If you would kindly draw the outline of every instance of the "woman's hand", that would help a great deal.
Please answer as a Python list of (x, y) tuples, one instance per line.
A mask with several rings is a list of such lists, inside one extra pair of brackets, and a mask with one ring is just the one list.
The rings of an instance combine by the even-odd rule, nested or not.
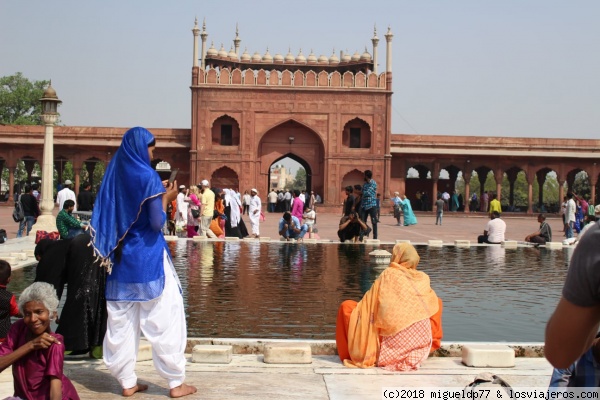
[(48, 348), (54, 343), (60, 344), (60, 342), (56, 338), (45, 332), (44, 333), (30, 341), (33, 350), (47, 349)]

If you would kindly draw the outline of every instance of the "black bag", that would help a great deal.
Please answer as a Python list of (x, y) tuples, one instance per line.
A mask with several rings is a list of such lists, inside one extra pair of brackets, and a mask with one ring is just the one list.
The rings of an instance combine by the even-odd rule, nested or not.
[(20, 222), (24, 220), (24, 210), (19, 196), (19, 200), (15, 203), (15, 205), (12, 216), (13, 216), (13, 220), (16, 222)]
[(0, 229), (0, 244), (4, 243), (8, 240), (6, 230), (2, 229)]
[(195, 219), (200, 217), (200, 213), (199, 209), (195, 208), (192, 208), (191, 211), (192, 217)]

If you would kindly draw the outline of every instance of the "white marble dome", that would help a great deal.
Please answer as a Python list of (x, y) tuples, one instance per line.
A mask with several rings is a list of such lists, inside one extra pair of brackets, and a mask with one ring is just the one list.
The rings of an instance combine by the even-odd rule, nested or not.
[(361, 61), (370, 62), (372, 58), (370, 53), (365, 49), (365, 52), (361, 55), (360, 60)]
[(325, 55), (321, 55), (318, 59), (318, 63), (321, 64), (329, 64), (329, 59)]
[(252, 61), (255, 62), (261, 62), (262, 58), (263, 57), (259, 54), (261, 53), (255, 52), (252, 57)]
[(351, 61), (351, 57), (349, 53), (346, 51), (343, 55), (341, 61), (342, 62), (347, 63)]
[(248, 53), (246, 49), (245, 48), (244, 52), (241, 57), (241, 61), (245, 61), (246, 62), (251, 61), (251, 57), (249, 53)]
[(351, 59), (352, 62), (356, 62), (360, 61), (360, 55), (357, 50), (352, 56)]
[(318, 60), (317, 59), (316, 55), (314, 54), (312, 50), (307, 59), (307, 61), (310, 64), (316, 64)]
[(238, 56), (235, 52), (233, 48), (232, 46), (228, 54), (228, 58), (233, 61), (237, 61), (239, 60)]
[(227, 58), (228, 56), (228, 54), (223, 45), (224, 44), (222, 44), (220, 49), (218, 53), (218, 56), (223, 58)]
[(207, 51), (207, 55), (211, 57), (214, 57), (218, 55), (218, 52), (214, 46), (213, 42), (212, 44), (211, 42), (211, 46)]
[(307, 62), (306, 58), (303, 54), (301, 48), (300, 51), (295, 60), (297, 62), (295, 63), (305, 64)]
[(291, 52), (291, 48), (286, 55), (284, 61), (287, 63), (293, 63), (295, 62), (295, 58)]
[(270, 54), (268, 48), (267, 50), (263, 57), (262, 58), (262, 62), (273, 62), (273, 58)]
[(282, 63), (284, 62), (284, 58), (281, 54), (277, 53), (273, 58), (273, 61), (276, 63)]
[(329, 64), (339, 64), (340, 59), (336, 56), (335, 52), (335, 50), (329, 58)]

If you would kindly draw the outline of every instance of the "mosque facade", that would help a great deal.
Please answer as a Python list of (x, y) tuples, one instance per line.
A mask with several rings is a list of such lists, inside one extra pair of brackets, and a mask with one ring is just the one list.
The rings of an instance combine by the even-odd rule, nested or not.
[[(572, 188), (578, 173), (587, 173), (592, 202), (598, 205), (598, 191), (600, 140), (418, 135), (392, 134), (392, 31), (388, 28), (385, 34), (385, 63), (378, 60), (379, 40), (376, 29), (371, 39), (372, 47), (361, 52), (334, 51), (328, 56), (303, 51), (271, 54), (268, 48), (264, 54), (241, 51), (241, 39), (237, 31), (229, 52), (222, 44), (218, 50), (212, 43), (208, 48), (208, 35), (204, 23), (200, 29), (196, 20), (193, 30), (193, 61), (190, 87), (192, 112), (190, 129), (150, 129), (160, 144), (154, 153), (157, 158), (180, 170), (177, 180), (187, 185), (209, 178), (212, 186), (233, 188), (242, 191), (257, 188), (264, 197), (278, 177), (271, 172), (286, 156), (300, 163), (307, 171), (307, 189), (320, 194), (324, 202), (320, 210), (339, 211), (344, 186), (363, 183), (364, 170), (371, 169), (384, 201), (397, 191), (414, 201), (417, 193), (427, 192), (431, 208), (437, 192), (454, 191), (459, 177), (464, 181), (463, 198), (469, 200), (471, 177), (479, 179), (477, 196), (481, 197), (486, 179), (493, 179), (495, 188), (503, 204), (514, 206), (514, 188), (518, 175), (525, 178), (528, 193), (527, 204), (519, 211), (534, 212), (544, 203), (544, 186), (549, 176), (555, 177), (559, 185), (559, 199)], [(109, 162), (127, 128), (81, 127), (55, 126), (54, 165), (60, 183), (66, 162), (73, 163), (76, 191), (85, 175), (91, 182), (96, 164)], [(24, 161), (28, 181), (32, 180), (34, 165), (42, 163), (44, 126), (0, 126), (0, 171), (8, 168), (8, 205), (12, 204), (16, 180), (15, 173), (18, 161)], [(508, 181), (509, 190), (502, 193), (503, 182)], [(469, 202), (465, 201), (465, 211), (469, 211)], [(534, 199), (534, 186), (538, 193)]]

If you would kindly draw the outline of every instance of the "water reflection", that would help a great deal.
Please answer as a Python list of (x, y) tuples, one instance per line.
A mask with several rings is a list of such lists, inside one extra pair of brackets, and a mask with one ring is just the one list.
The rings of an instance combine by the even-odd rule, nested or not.
[[(365, 245), (239, 242), (207, 242), (179, 241), (169, 244), (182, 285), (188, 318), (188, 336), (193, 337), (236, 337), (334, 339), (337, 306), (345, 299), (359, 300), (379, 274), (369, 263), (369, 252), (375, 248)], [(545, 325), (559, 298), (572, 250), (547, 250), (543, 248), (505, 249), (499, 246), (460, 248), (451, 247), (433, 248), (417, 247), (421, 260), (419, 268), (430, 275), (432, 287), (444, 302), (443, 326), (445, 341), (543, 341)], [(19, 293), (33, 280), (34, 268), (14, 271), (9, 290)], [(380, 247), (391, 252), (392, 245)]]

